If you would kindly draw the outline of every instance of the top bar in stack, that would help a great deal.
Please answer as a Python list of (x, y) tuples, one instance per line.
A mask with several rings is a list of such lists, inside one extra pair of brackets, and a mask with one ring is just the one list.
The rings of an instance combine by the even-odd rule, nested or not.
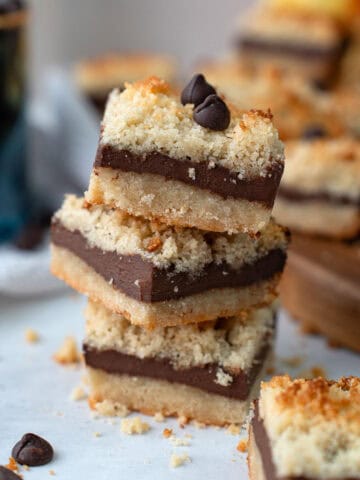
[[(196, 75), (183, 92), (181, 102), (166, 83), (154, 77), (134, 84), (127, 84), (125, 91), (114, 90), (110, 95), (102, 124), (101, 137), (86, 199), (93, 204), (104, 204), (121, 209), (130, 214), (158, 220), (170, 225), (195, 227), (199, 229), (221, 232), (257, 232), (268, 223), (282, 173), (284, 160), (283, 146), (271, 119), (271, 114), (258, 111), (239, 112), (232, 107), (228, 107), (201, 75)], [(191, 98), (195, 91), (201, 94), (196, 98)]]

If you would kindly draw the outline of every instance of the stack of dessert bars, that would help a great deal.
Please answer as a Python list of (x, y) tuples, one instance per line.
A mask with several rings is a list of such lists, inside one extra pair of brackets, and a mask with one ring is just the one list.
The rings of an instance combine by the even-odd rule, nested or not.
[(115, 90), (110, 94), (101, 127), (101, 135), (89, 187), (84, 199), (69, 195), (54, 217), (52, 227), (52, 272), (76, 290), (88, 296), (84, 357), (90, 380), (90, 405), (101, 413), (114, 414), (123, 412), (123, 407), (145, 413), (184, 417), (208, 424), (222, 425), (243, 422), (250, 400), (254, 397), (271, 355), (275, 325), (274, 304), (278, 282), (285, 263), (288, 233), (271, 219), (271, 211), (282, 173), (284, 161), (283, 147), (268, 111), (237, 111), (218, 96), (202, 75), (196, 75), (179, 96), (165, 82), (154, 77), (127, 86), (122, 92)]

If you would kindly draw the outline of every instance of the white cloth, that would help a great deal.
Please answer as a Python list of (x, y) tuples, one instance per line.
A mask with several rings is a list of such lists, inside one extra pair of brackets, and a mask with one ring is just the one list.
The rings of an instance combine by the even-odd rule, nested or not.
[[(32, 184), (35, 192), (39, 192), (46, 205), (55, 210), (60, 206), (66, 192), (82, 193), (87, 187), (90, 173), (95, 156), (99, 133), (99, 118), (97, 113), (78, 92), (71, 79), (71, 75), (61, 69), (51, 69), (45, 77), (42, 97), (31, 101), (28, 114), (30, 154), (29, 159)], [(33, 251), (21, 251), (11, 246), (0, 246), (0, 295), (23, 296), (51, 293), (65, 289), (64, 284), (52, 276), (49, 270), (50, 261), (49, 240), (47, 239), (42, 246)]]

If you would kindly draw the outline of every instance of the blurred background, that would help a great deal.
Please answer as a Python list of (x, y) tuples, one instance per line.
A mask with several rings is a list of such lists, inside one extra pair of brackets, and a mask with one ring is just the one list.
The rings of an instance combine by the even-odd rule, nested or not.
[(58, 64), (67, 66), (83, 57), (99, 55), (107, 51), (119, 50), (164, 52), (175, 56), (183, 68), (189, 69), (197, 60), (223, 54), (228, 51), (229, 42), (234, 31), (236, 16), (250, 5), (253, 0), (228, 0), (221, 2), (214, 0), (196, 0), (181, 2), (170, 0), (153, 0), (149, 2), (141, 0), (28, 0), (32, 13), (32, 18), (29, 30), (30, 54), (30, 82), (33, 90), (38, 91), (47, 68), (51, 65)]
[[(283, 305), (307, 327), (335, 336), (324, 329), (324, 318), (333, 315), (335, 323), (347, 319), (351, 333), (341, 343), (360, 350), (360, 332), (358, 324), (355, 342), (352, 318), (360, 319), (360, 254), (359, 250), (360, 204), (360, 0), (195, 0), (184, 2), (169, 0), (27, 0), (0, 0), (0, 111), (0, 295), (33, 295), (56, 291), (63, 287), (49, 275), (49, 226), (52, 213), (60, 206), (65, 192), (81, 193), (86, 189), (97, 145), (100, 123), (109, 91), (114, 87), (123, 88), (124, 83), (156, 75), (163, 78), (179, 91), (195, 72), (202, 72), (221, 94), (242, 109), (272, 109), (275, 124), (286, 147), (287, 164), (274, 211), (277, 220), (291, 229), (294, 239), (283, 284)], [(343, 284), (342, 292), (329, 289), (329, 298), (337, 299), (328, 310), (324, 309), (325, 300), (305, 312), (303, 299), (314, 276), (311, 267), (302, 278), (291, 260), (299, 259), (312, 267), (323, 258), (321, 269), (326, 279), (331, 278), (333, 285)], [(325, 289), (321, 282), (311, 288)]]

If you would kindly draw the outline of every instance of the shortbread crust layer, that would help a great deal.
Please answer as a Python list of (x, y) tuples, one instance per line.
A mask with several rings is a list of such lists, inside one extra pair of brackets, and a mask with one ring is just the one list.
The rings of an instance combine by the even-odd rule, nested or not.
[(182, 384), (138, 376), (134, 376), (110, 374), (100, 370), (87, 367), (90, 383), (91, 394), (89, 404), (102, 415), (106, 411), (106, 415), (115, 416), (121, 414), (125, 405), (128, 410), (140, 411), (145, 414), (152, 415), (159, 413), (165, 416), (174, 416), (183, 418), (187, 420), (195, 420), (203, 424), (223, 426), (231, 424), (242, 424), (246, 419), (250, 402), (258, 393), (260, 380), (265, 376), (267, 365), (265, 364), (263, 369), (254, 383), (250, 396), (247, 400), (240, 400), (206, 392), (200, 389)]
[(92, 172), (89, 188), (85, 195), (86, 199), (93, 204), (105, 204), (114, 208), (118, 208), (132, 215), (141, 216), (170, 225), (186, 227), (195, 227), (202, 230), (233, 233), (244, 232), (256, 232), (263, 228), (270, 219), (271, 208), (260, 202), (243, 199), (224, 198), (214, 193), (210, 195), (208, 191), (174, 180), (166, 180), (160, 176), (155, 174), (127, 172), (98, 167)]

